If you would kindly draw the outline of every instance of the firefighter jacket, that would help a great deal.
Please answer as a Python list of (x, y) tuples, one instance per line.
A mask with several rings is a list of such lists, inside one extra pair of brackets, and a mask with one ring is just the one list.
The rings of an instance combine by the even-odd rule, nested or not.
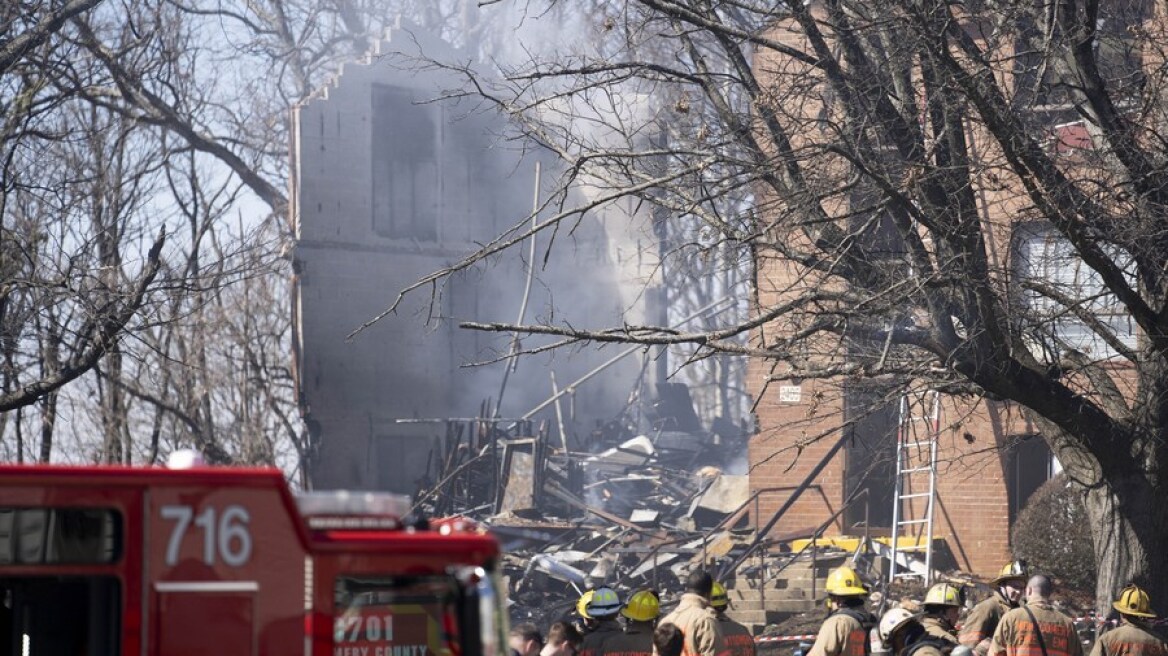
[(1047, 601), (1036, 601), (1010, 611), (1003, 616), (994, 634), (990, 649), (989, 656), (1083, 656), (1081, 641), (1070, 618), (1056, 610)]
[(600, 654), (607, 656), (652, 656), (654, 651), (653, 642), (653, 627), (652, 622), (630, 622), (626, 627), (623, 633), (608, 637), (603, 643)]
[(579, 656), (601, 656), (604, 652), (604, 646), (610, 638), (622, 635), (621, 626), (615, 618), (608, 618), (598, 621), (596, 627), (584, 636), (578, 651)]
[(974, 650), (978, 656), (986, 656), (990, 641), (1002, 617), (1012, 609), (1008, 601), (999, 593), (995, 593), (975, 606), (965, 620), (958, 636), (959, 643), (967, 646)]
[(1135, 623), (1126, 622), (1118, 627), (1103, 634), (1096, 642), (1089, 656), (1168, 656), (1168, 644), (1151, 633), (1146, 628)]
[[(853, 609), (844, 609), (833, 612), (825, 621), (821, 627), (814, 643), (807, 656), (864, 656), (870, 652), (869, 641), (869, 631), (875, 620), (870, 615)], [(865, 615), (869, 618), (865, 622)]]
[(754, 639), (749, 630), (743, 625), (729, 618), (723, 613), (718, 613), (718, 621), (726, 648), (730, 656), (756, 656), (756, 647)]
[(920, 622), (925, 629), (927, 635), (942, 640), (952, 643), (957, 644), (958, 640), (955, 628), (950, 624), (946, 618), (935, 615), (926, 615), (921, 618)]
[(927, 634), (916, 641), (906, 646), (898, 653), (892, 656), (946, 656), (957, 643), (935, 638)]
[(671, 623), (677, 626), (684, 633), (684, 644), (682, 656), (727, 656), (725, 645), (719, 624), (715, 612), (703, 596), (693, 593), (686, 593), (682, 595), (678, 608), (660, 620), (658, 624)]

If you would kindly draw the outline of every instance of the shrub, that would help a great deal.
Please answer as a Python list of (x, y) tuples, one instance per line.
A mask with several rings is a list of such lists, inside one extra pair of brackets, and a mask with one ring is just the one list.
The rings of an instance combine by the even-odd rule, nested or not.
[(1015, 558), (1027, 560), (1032, 572), (1045, 573), (1055, 577), (1061, 586), (1069, 590), (1092, 593), (1095, 589), (1096, 570), (1089, 522), (1083, 502), (1082, 492), (1073, 486), (1062, 473), (1036, 490), (1020, 513), (1012, 528), (1012, 550)]

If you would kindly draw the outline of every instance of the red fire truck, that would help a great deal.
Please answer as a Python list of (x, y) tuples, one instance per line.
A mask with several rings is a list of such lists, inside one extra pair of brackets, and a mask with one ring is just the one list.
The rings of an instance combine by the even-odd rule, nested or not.
[(388, 494), (330, 492), (293, 496), (277, 470), (201, 467), (185, 469), (102, 467), (0, 466), (0, 656), (212, 655), (407, 656), (496, 656), (506, 650), (506, 621), (496, 568), (499, 552), (497, 541), (468, 521), (452, 520), (404, 525), (409, 499)]

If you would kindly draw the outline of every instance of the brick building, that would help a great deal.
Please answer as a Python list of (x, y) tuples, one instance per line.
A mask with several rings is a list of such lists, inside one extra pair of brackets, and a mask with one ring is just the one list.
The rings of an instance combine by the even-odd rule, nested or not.
[[(1035, 427), (1011, 403), (941, 396), (936, 410), (912, 411), (863, 381), (800, 379), (775, 370), (772, 362), (754, 360), (747, 374), (747, 387), (757, 400), (758, 432), (750, 442), (751, 489), (759, 494), (758, 525), (765, 525), (790, 496), (792, 487), (810, 477), (812, 484), (774, 526), (771, 536), (806, 536), (835, 515), (826, 535), (861, 535), (866, 527), (875, 535), (888, 535), (892, 529), (897, 434), (924, 419), (933, 425), (938, 445), (936, 499), (933, 523), (934, 544), (941, 558), (934, 563), (990, 577), (1009, 559), (1010, 526), (1030, 495), (1059, 467)], [(1021, 221), (1026, 215), (1021, 187), (1007, 183), (977, 189), (979, 212), (986, 226), (994, 276), (1003, 281), (1026, 275), (1071, 282), (1087, 295), (1103, 289), (1086, 268), (1066, 257), (1066, 248), (1038, 223)], [(773, 50), (756, 56), (755, 65), (776, 83), (771, 95), (795, 110), (787, 117), (802, 122), (801, 130), (813, 130), (817, 120), (832, 113), (830, 94), (806, 90), (813, 73), (806, 64), (776, 56)], [(1032, 112), (1049, 135), (1048, 146), (1059, 157), (1072, 158), (1092, 145), (1089, 136), (1071, 107), (1052, 98), (1031, 98)], [(823, 283), (789, 261), (775, 259), (759, 264), (759, 302), (764, 309), (799, 293), (798, 286)], [(969, 149), (986, 167), (1005, 166), (991, 139), (974, 131)], [(1127, 344), (1135, 345), (1136, 331), (1124, 314), (1103, 309), (1096, 314)], [(1058, 329), (1090, 353), (1106, 347), (1081, 326), (1069, 321)], [(1035, 87), (1034, 70), (1021, 66), (1003, 74), (1003, 85), (1019, 93)], [(769, 37), (796, 47), (806, 45), (799, 27), (777, 24)], [(807, 349), (826, 364), (846, 363), (847, 348), (819, 349), (813, 344)], [(755, 340), (792, 333), (799, 329), (798, 320), (767, 325)], [(1139, 55), (1118, 51), (1115, 64), (1135, 71), (1140, 66)], [(910, 518), (923, 517), (923, 500), (917, 499), (903, 507)], [(909, 477), (909, 492), (927, 491), (924, 475)], [(847, 200), (831, 209), (838, 216), (851, 215)], [(1007, 53), (1003, 60), (1026, 63), (1024, 52)], [(800, 129), (792, 128), (794, 152), (802, 146)], [(1126, 26), (1111, 24), (1106, 27), (1121, 38)], [(1149, 12), (1132, 9), (1130, 15), (1146, 21)], [(845, 501), (861, 490), (855, 502), (844, 509)], [(800, 239), (795, 232), (777, 238)]]

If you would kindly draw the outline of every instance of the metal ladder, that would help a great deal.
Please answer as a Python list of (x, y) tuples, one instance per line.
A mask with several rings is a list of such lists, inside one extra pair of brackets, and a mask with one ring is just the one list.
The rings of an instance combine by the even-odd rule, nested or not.
[[(934, 389), (921, 392), (910, 392), (901, 396), (900, 403), (896, 450), (896, 484), (894, 488), (892, 536), (890, 548), (889, 583), (904, 577), (922, 577), (925, 585), (930, 585), (933, 572), (932, 562), (933, 522), (936, 493), (938, 442), (940, 427), (940, 393)], [(924, 571), (911, 568), (908, 553), (924, 553)], [(914, 492), (912, 484), (913, 476), (927, 475), (927, 491)], [(926, 499), (924, 518), (918, 518), (911, 513), (915, 499)], [(917, 538), (915, 546), (900, 547), (899, 538), (912, 534)], [(898, 572), (901, 556), (905, 559), (903, 571)], [(921, 544), (922, 533), (926, 541)]]

